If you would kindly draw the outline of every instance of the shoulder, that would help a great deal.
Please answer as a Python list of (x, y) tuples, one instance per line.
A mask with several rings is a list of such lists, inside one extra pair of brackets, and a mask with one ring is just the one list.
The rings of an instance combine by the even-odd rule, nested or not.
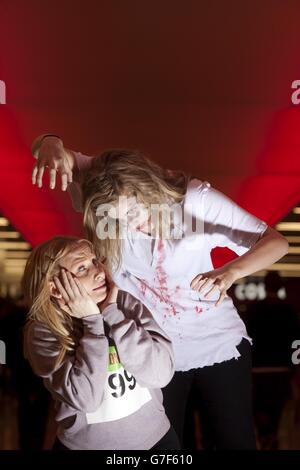
[(199, 203), (203, 203), (202, 209), (207, 211), (214, 210), (212, 211), (218, 210), (219, 212), (221, 206), (223, 210), (232, 209), (232, 205), (235, 204), (228, 196), (219, 190), (214, 187), (207, 181), (203, 181), (196, 178), (192, 178), (188, 186), (185, 199), (185, 204), (189, 204), (195, 207), (199, 206)]
[(23, 330), (24, 342), (25, 354), (30, 355), (34, 352), (39, 351), (42, 355), (44, 350), (46, 354), (50, 352), (55, 353), (60, 349), (59, 342), (57, 338), (51, 330), (51, 329), (41, 322), (34, 320), (29, 320), (25, 325)]
[(28, 320), (25, 325), (24, 328), (24, 336), (28, 339), (33, 340), (39, 338), (41, 338), (54, 337), (49, 327), (48, 327), (43, 323), (39, 321), (35, 320)]
[(206, 192), (211, 188), (211, 184), (207, 181), (204, 181), (197, 178), (191, 178), (187, 186), (186, 196), (185, 198), (186, 200), (191, 199), (197, 198)]
[(55, 368), (55, 364), (58, 356), (59, 356), (61, 349), (60, 343), (49, 327), (48, 327), (41, 322), (34, 320), (29, 320), (24, 327), (24, 353), (25, 357), (29, 362), (34, 372), (38, 375), (45, 377), (52, 373)]

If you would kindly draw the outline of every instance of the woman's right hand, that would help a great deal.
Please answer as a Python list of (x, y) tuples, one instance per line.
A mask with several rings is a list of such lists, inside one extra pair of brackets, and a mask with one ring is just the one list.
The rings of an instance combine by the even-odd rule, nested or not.
[[(32, 183), (37, 184), (39, 188), (42, 187), (42, 181), (44, 172), (46, 167), (49, 168), (49, 187), (54, 190), (56, 183), (56, 174), (60, 172), (61, 180), (61, 188), (64, 192), (67, 188), (67, 185), (73, 181), (73, 171), (75, 162), (75, 158), (72, 152), (64, 148), (63, 142), (60, 138), (53, 136), (48, 136), (43, 138), (42, 142), (37, 152), (34, 152), (38, 162), (34, 165), (32, 173)], [(38, 138), (33, 145), (33, 148), (38, 142)]]
[(99, 307), (97, 305), (80, 282), (80, 280), (75, 277), (73, 277), (71, 273), (63, 269), (62, 270), (62, 283), (57, 276), (54, 276), (54, 281), (57, 289), (61, 295), (61, 299), (57, 299), (61, 308), (68, 312), (72, 316), (78, 318), (83, 318), (91, 315), (100, 313)]

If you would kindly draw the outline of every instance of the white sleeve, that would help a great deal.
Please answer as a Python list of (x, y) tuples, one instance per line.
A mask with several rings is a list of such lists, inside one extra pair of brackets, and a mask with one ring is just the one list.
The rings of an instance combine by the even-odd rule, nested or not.
[(204, 221), (204, 234), (211, 248), (220, 247), (227, 247), (238, 254), (241, 255), (247, 252), (259, 239), (268, 227), (268, 224), (253, 215), (242, 208), (232, 200), (219, 191), (211, 187), (210, 183), (197, 180), (193, 180), (191, 191), (192, 193), (192, 203), (201, 206), (201, 211)]
[[(71, 198), (73, 208), (78, 212), (82, 212), (82, 196), (81, 192), (80, 183), (76, 181), (74, 181), (68, 185), (67, 190)], [(93, 157), (85, 155), (79, 152), (73, 152), (76, 160), (76, 164), (78, 168), (79, 172), (86, 170), (90, 168), (92, 163)]]

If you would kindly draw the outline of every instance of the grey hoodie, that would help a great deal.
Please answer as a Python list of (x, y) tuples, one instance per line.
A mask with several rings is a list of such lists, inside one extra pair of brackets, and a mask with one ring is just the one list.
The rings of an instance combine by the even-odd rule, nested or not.
[(45, 325), (36, 321), (29, 322), (26, 327), (24, 337), (26, 355), (35, 373), (43, 378), (45, 386), (51, 392), (56, 404), (58, 427), (57, 436), (64, 445), (71, 449), (106, 449), (129, 450), (151, 449), (165, 434), (169, 430), (170, 424), (163, 407), (161, 387), (166, 386), (173, 376), (174, 370), (173, 350), (170, 341), (154, 320), (150, 312), (134, 296), (119, 290), (117, 302), (106, 307), (103, 312), (85, 317), (81, 320), (74, 318), (73, 325), (76, 348), (74, 353), (68, 353), (60, 365), (55, 365), (60, 349), (57, 339)]

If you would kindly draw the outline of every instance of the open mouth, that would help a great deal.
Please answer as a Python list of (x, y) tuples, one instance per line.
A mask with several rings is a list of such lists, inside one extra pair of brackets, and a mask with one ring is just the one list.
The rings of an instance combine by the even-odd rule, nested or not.
[(106, 281), (104, 280), (98, 287), (93, 289), (94, 290), (99, 290), (103, 288), (104, 287), (106, 287)]

